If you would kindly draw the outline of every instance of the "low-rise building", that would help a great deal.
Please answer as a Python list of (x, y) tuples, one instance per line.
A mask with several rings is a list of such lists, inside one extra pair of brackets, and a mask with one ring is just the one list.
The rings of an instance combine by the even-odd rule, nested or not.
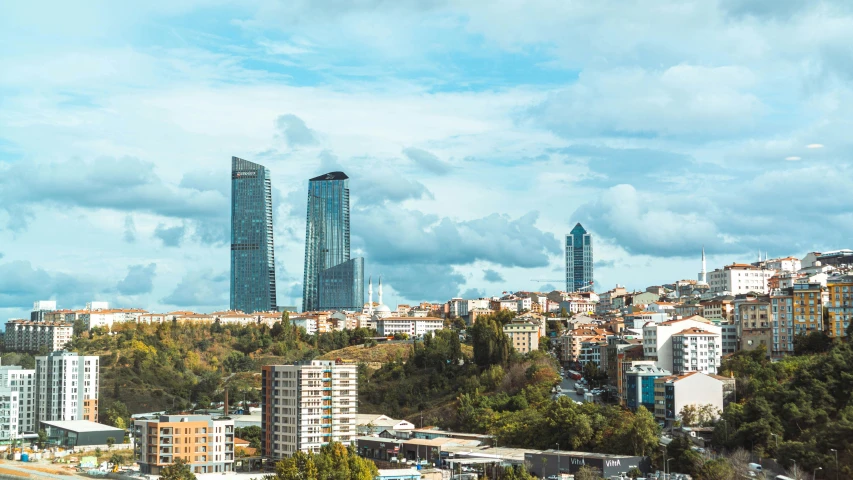
[(662, 377), (668, 377), (672, 375), (672, 372), (658, 367), (653, 364), (636, 364), (628, 368), (624, 373), (624, 395), (625, 405), (634, 412), (641, 406), (645, 407), (649, 412), (654, 412), (656, 403), (655, 394), (655, 380)]
[(694, 372), (686, 374), (666, 377), (656, 378), (656, 401), (655, 416), (661, 420), (672, 421), (679, 419), (683, 408), (688, 405), (699, 407), (710, 405), (715, 414), (723, 410), (724, 406), (724, 392), (728, 383), (733, 382), (733, 380), (713, 374), (709, 375), (699, 372)]
[(194, 473), (216, 473), (233, 471), (234, 457), (234, 421), (228, 417), (214, 418), (203, 415), (161, 415), (157, 420), (135, 420), (134, 425), (135, 444), (134, 448), (136, 460), (140, 468), (140, 473), (148, 475), (161, 475), (162, 469), (180, 459), (189, 465)]
[(77, 447), (91, 447), (96, 446), (101, 447), (109, 445), (111, 437), (113, 443), (122, 444), (125, 434), (125, 430), (87, 420), (75, 420), (71, 421), (40, 421), (40, 428), (46, 431), (48, 445), (69, 449), (73, 449)]
[(506, 324), (503, 328), (503, 332), (509, 337), (511, 346), (520, 354), (526, 354), (538, 348), (540, 336), (540, 329), (538, 325), (530, 322), (513, 322)]
[(42, 321), (35, 322), (26, 320), (11, 320), (5, 324), (5, 336), (4, 340), (6, 351), (13, 352), (37, 352), (41, 350), (53, 351), (62, 349), (73, 339), (73, 325), (69, 323), (62, 323)]
[(421, 337), (425, 335), (444, 328), (444, 321), (440, 318), (428, 317), (424, 318), (406, 317), (397, 317), (392, 316), (388, 317), (375, 319), (377, 333), (382, 336), (391, 336), (399, 333), (408, 335), (411, 337)]

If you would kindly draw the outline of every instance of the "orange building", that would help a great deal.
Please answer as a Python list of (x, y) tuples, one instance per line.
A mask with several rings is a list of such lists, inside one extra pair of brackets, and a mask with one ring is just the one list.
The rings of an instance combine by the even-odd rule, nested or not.
[(135, 447), (135, 457), (142, 474), (160, 475), (162, 469), (180, 459), (189, 465), (194, 473), (216, 473), (233, 471), (234, 455), (234, 421), (228, 417), (214, 418), (204, 415), (161, 415), (158, 420), (138, 420), (134, 421)]

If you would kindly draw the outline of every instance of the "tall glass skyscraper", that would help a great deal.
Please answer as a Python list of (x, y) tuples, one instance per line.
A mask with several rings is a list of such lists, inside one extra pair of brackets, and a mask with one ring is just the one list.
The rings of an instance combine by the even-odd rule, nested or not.
[(307, 212), (305, 263), (303, 287), (303, 311), (330, 310), (361, 310), (364, 302), (363, 271), (363, 258), (350, 259), (350, 206), (348, 176), (342, 172), (331, 172), (309, 180)]
[(593, 272), (593, 248), (590, 234), (584, 229), (580, 223), (577, 223), (575, 227), (571, 230), (570, 234), (566, 235), (565, 246), (566, 291), (571, 292), (579, 291), (580, 289), (591, 290), (594, 281)]
[(271, 194), (270, 171), (263, 166), (237, 157), (232, 157), (231, 234), (231, 275), (230, 308), (248, 313), (263, 311), (272, 311), (276, 309), (276, 289), (273, 234), (273, 212)]

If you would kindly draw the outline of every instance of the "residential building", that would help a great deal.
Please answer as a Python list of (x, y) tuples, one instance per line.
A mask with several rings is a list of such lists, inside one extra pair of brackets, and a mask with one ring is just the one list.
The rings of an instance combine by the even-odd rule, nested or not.
[(624, 394), (625, 406), (635, 412), (640, 406), (644, 406), (648, 411), (654, 413), (655, 409), (655, 379), (663, 377), (667, 377), (673, 374), (669, 371), (658, 367), (652, 364), (637, 364), (627, 369), (624, 373)]
[(740, 264), (734, 263), (721, 269), (716, 269), (708, 274), (710, 290), (713, 293), (722, 293), (727, 292), (733, 295), (738, 295), (753, 292), (765, 294), (769, 293), (769, 279), (777, 272), (765, 268), (749, 264)]
[(36, 301), (31, 312), (31, 316), (30, 321), (37, 322), (44, 321), (44, 318), (47, 313), (51, 313), (57, 310), (57, 306), (56, 301), (44, 300)]
[(606, 357), (607, 336), (599, 336), (581, 342), (580, 351), (577, 360), (580, 364), (592, 363), (601, 367), (602, 359), (602, 346), (604, 349), (604, 354)]
[[(697, 328), (720, 335), (722, 328), (714, 325), (705, 318), (698, 316), (683, 319), (667, 321), (659, 324), (649, 323), (642, 328), (644, 353), (646, 359), (654, 360), (656, 365), (661, 368), (674, 371), (673, 361), (674, 357), (673, 336), (691, 328)], [(678, 340), (683, 342), (683, 338)]]
[(772, 354), (773, 344), (773, 330), (771, 322), (771, 303), (769, 297), (748, 297), (735, 299), (736, 324), (738, 328), (738, 334), (740, 341), (740, 350), (749, 351), (754, 350), (762, 346), (766, 349), (768, 357)]
[(722, 348), (722, 341), (720, 333), (711, 332), (699, 327), (693, 326), (672, 335), (672, 356), (673, 360), (672, 373), (681, 374), (691, 372), (700, 372), (708, 374), (716, 374), (721, 364)]
[(578, 223), (565, 238), (565, 253), (566, 287), (566, 292), (573, 292), (591, 289), (594, 284), (593, 265), (593, 248), (591, 235), (586, 231), (580, 223)]
[(562, 345), (561, 352), (563, 362), (576, 362), (580, 360), (582, 347), (583, 342), (594, 341), (601, 341), (606, 339), (606, 334), (604, 329), (596, 328), (591, 328), (587, 326), (583, 326), (567, 331), (560, 337)]
[(231, 270), (230, 309), (247, 313), (277, 310), (275, 271), (272, 193), (270, 171), (262, 165), (232, 156), (231, 203)]
[(76, 353), (61, 351), (55, 351), (46, 356), (35, 356), (37, 421), (62, 421), (81, 420), (98, 421), (99, 371), (99, 356), (80, 356)]
[(667, 313), (660, 313), (645, 311), (641, 311), (635, 313), (629, 314), (624, 317), (624, 321), (626, 328), (639, 329), (643, 328), (646, 324), (650, 323), (659, 324), (668, 320), (670, 315)]
[(828, 320), (827, 331), (830, 336), (839, 338), (847, 336), (847, 330), (853, 318), (853, 275), (845, 275), (841, 276), (830, 277), (827, 282), (828, 296), (827, 308), (829, 317)]
[(793, 287), (788, 288), (772, 290), (770, 295), (772, 328), (772, 338), (773, 336), (771, 355), (774, 359), (785, 355), (794, 353), (793, 342), (795, 334), (794, 327)]
[(738, 351), (740, 343), (738, 337), (738, 326), (734, 324), (722, 324), (718, 326), (721, 328), (722, 350), (722, 355), (727, 355), (732, 354)]
[(0, 387), (0, 442), (7, 443), (13, 439), (18, 437), (21, 432), (18, 425), (19, 417), (19, 399), (18, 392), (8, 388)]
[(616, 385), (617, 395), (622, 406), (627, 406), (626, 385), (627, 387), (627, 377), (626, 373), (633, 368), (637, 366), (644, 366), (657, 368), (653, 360), (644, 360), (642, 354), (642, 347), (632, 347), (617, 354), (615, 379)]
[(423, 318), (409, 317), (399, 317), (391, 316), (387, 317), (375, 319), (376, 329), (380, 336), (390, 336), (399, 333), (408, 335), (411, 337), (421, 337), (436, 330), (440, 330), (444, 328), (444, 322), (442, 318), (427, 317)]
[(105, 328), (110, 330), (115, 323), (133, 322), (137, 322), (140, 316), (147, 313), (144, 309), (110, 309), (86, 310), (78, 313), (77, 318), (85, 323), (86, 328), (90, 330), (93, 328)]
[(853, 250), (847, 249), (841, 249), (839, 250), (830, 251), (821, 253), (815, 258), (823, 265), (828, 265), (836, 267), (843, 265), (847, 265), (848, 266), (853, 265)]
[(734, 380), (712, 374), (706, 374), (699, 372), (693, 372), (685, 374), (659, 378), (655, 380), (656, 386), (655, 394), (656, 398), (655, 415), (658, 419), (669, 421), (680, 419), (684, 407), (688, 405), (699, 407), (710, 405), (715, 413), (724, 410), (724, 392), (727, 384)]
[(322, 446), (334, 441), (349, 444), (356, 438), (356, 421), (358, 398), (357, 365), (323, 360), (315, 360), (291, 365), (271, 365), (262, 367), (262, 427), (261, 436), (262, 454), (267, 457), (277, 459), (292, 456), (296, 451), (317, 452)]
[(58, 323), (42, 321), (38, 322), (23, 320), (11, 320), (5, 324), (5, 336), (4, 340), (6, 351), (13, 352), (33, 352), (62, 350), (73, 337), (73, 325), (69, 323)]
[(310, 178), (308, 189), (305, 254), (303, 289), (303, 311), (336, 310), (361, 310), (364, 304), (364, 258), (350, 258), (350, 199), (349, 178), (345, 173), (337, 171)]
[(37, 383), (34, 369), (24, 369), (19, 366), (8, 365), (0, 367), (0, 388), (7, 388), (17, 393), (17, 409), (19, 416), (16, 423), (20, 432), (37, 432), (36, 413), (36, 387)]
[(180, 459), (187, 463), (195, 474), (212, 473), (221, 473), (233, 471), (235, 451), (234, 444), (234, 420), (228, 417), (212, 418), (206, 415), (161, 415), (157, 420), (136, 419), (133, 426), (135, 438), (134, 450), (136, 460), (139, 465), (141, 475), (161, 475), (163, 469)]
[(823, 301), (822, 296), (824, 291), (820, 283), (798, 282), (793, 285), (794, 326), (795, 335), (802, 334), (806, 334), (816, 331), (823, 331)]
[(722, 323), (731, 323), (733, 319), (733, 304), (732, 300), (724, 299), (718, 299), (714, 300), (706, 301), (701, 302), (701, 313), (696, 313), (711, 321), (719, 321)]
[(596, 314), (603, 314), (608, 312), (614, 308), (614, 300), (627, 295), (627, 291), (624, 286), (616, 285), (615, 288), (606, 292), (599, 294), (599, 301), (596, 307)]
[(768, 260), (764, 262), (765, 268), (781, 272), (798, 272), (802, 267), (801, 260), (793, 257), (786, 257), (784, 258), (780, 258)]

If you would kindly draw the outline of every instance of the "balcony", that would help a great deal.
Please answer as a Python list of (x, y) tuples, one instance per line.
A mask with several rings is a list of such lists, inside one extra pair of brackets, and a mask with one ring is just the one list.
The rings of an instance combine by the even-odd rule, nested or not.
[(160, 428), (159, 435), (162, 436), (171, 436), (173, 435), (173, 431), (172, 428)]
[(172, 463), (172, 461), (171, 456), (165, 457), (167, 456), (160, 456), (159, 458), (159, 462), (157, 463), (164, 464), (168, 464)]
[(171, 455), (172, 453), (172, 448), (170, 447), (160, 447), (159, 452), (162, 456), (163, 454), (167, 455)]

